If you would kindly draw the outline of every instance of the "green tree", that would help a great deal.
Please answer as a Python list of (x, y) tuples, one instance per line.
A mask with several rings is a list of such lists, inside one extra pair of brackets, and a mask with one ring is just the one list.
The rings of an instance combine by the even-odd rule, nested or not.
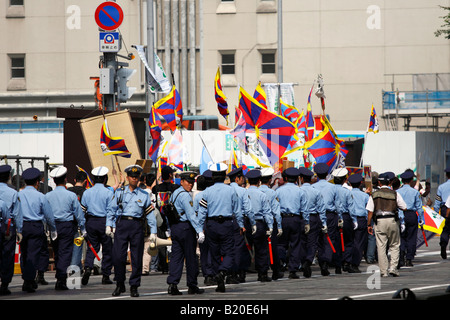
[(434, 33), (436, 37), (438, 37), (442, 35), (447, 39), (450, 39), (450, 7), (440, 6), (442, 8), (448, 11), (447, 15), (439, 18), (443, 18), (445, 23), (442, 25), (440, 26), (445, 29), (439, 29)]

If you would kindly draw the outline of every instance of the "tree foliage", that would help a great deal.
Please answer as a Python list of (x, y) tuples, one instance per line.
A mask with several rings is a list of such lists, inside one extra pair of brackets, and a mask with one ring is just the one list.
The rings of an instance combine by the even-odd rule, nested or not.
[(447, 39), (450, 39), (450, 7), (440, 6), (442, 8), (448, 11), (447, 15), (439, 18), (443, 18), (445, 23), (442, 25), (440, 26), (445, 29), (439, 29), (434, 33), (436, 37), (443, 36)]

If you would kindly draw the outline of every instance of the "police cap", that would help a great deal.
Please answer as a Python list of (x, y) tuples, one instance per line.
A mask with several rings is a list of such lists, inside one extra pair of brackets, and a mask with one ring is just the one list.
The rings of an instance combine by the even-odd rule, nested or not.
[(405, 172), (403, 172), (400, 176), (401, 180), (402, 179), (408, 180), (413, 178), (414, 177), (414, 173), (413, 171), (409, 169), (410, 170), (405, 170)]
[(240, 168), (237, 168), (231, 171), (226, 175), (229, 177), (235, 176), (241, 174), (242, 174), (243, 170), (242, 167), (238, 167)]
[(251, 169), (253, 170), (249, 170), (245, 176), (246, 178), (251, 179), (257, 179), (261, 177), (261, 171), (258, 169)]
[(56, 178), (63, 177), (67, 172), (67, 168), (63, 166), (58, 166), (58, 167), (52, 170), (49, 175), (52, 178)]
[(192, 171), (188, 171), (180, 173), (180, 178), (181, 180), (185, 180), (191, 183), (194, 183), (195, 181), (195, 177), (197, 176), (196, 172)]
[(211, 179), (212, 178), (212, 174), (211, 170), (207, 169), (209, 170), (205, 170), (202, 175), (203, 176), (207, 179)]
[(24, 170), (22, 174), (23, 179), (26, 180), (33, 180), (39, 178), (40, 178), (41, 174), (40, 170), (36, 168), (27, 168), (29, 169)]
[(214, 163), (209, 166), (209, 170), (213, 173), (213, 175), (217, 173), (225, 173), (228, 168), (228, 166), (224, 163)]
[(362, 175), (360, 173), (356, 173), (351, 175), (350, 175), (348, 179), (349, 183), (353, 184), (360, 183), (362, 180)]
[(288, 177), (297, 177), (301, 174), (300, 173), (299, 169), (298, 169), (294, 167), (291, 167), (286, 169), (282, 172)]
[(139, 177), (142, 172), (143, 172), (143, 168), (141, 166), (137, 165), (131, 165), (125, 168), (125, 174), (126, 172), (128, 176), (133, 177)]
[(299, 174), (302, 176), (312, 177), (314, 174), (313, 172), (305, 167), (301, 167), (297, 170), (299, 170)]
[(329, 167), (326, 163), (317, 163), (314, 167), (314, 172), (319, 175), (326, 174), (328, 173)]
[(109, 170), (107, 167), (101, 166), (99, 166), (92, 169), (91, 174), (95, 176), (104, 176), (108, 174)]
[(273, 173), (274, 175), (274, 169), (272, 167), (269, 167), (261, 169), (261, 176), (264, 177), (272, 177)]
[(345, 168), (338, 168), (334, 170), (333, 169), (332, 176), (337, 177), (344, 177), (348, 174), (348, 170)]
[(0, 174), (3, 173), (9, 173), (11, 170), (12, 169), (10, 165), (4, 165), (0, 166)]

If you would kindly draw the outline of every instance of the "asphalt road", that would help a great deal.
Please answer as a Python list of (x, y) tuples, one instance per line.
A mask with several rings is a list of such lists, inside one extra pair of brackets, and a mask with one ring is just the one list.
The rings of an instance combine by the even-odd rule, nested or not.
[[(382, 278), (375, 272), (377, 265), (368, 265), (364, 260), (360, 266), (362, 273), (352, 274), (344, 272), (340, 275), (334, 274), (334, 268), (328, 277), (321, 276), (318, 265), (313, 265), (313, 276), (307, 280), (299, 273), (301, 279), (293, 280), (286, 278), (266, 283), (258, 282), (256, 273), (248, 273), (246, 283), (227, 285), (225, 293), (215, 293), (215, 287), (203, 286), (203, 278), (199, 276), (199, 286), (205, 289), (205, 293), (200, 295), (188, 295), (184, 274), (178, 288), (184, 293), (180, 296), (171, 296), (167, 294), (166, 274), (157, 273), (142, 277), (142, 283), (139, 289), (140, 297), (132, 299), (129, 295), (129, 287), (127, 283), (127, 292), (118, 297), (111, 296), (116, 285), (101, 285), (101, 275), (91, 276), (88, 285), (66, 291), (55, 291), (54, 271), (47, 271), (45, 276), (50, 285), (40, 285), (34, 294), (21, 291), (22, 280), (20, 275), (15, 275), (10, 285), (11, 295), (0, 297), (0, 300), (17, 301), (29, 300), (40, 301), (70, 301), (72, 307), (75, 300), (100, 300), (113, 302), (109, 305), (116, 306), (118, 301), (153, 301), (149, 306), (165, 309), (175, 315), (187, 313), (191, 316), (200, 314), (206, 317), (237, 315), (257, 315), (261, 318), (266, 315), (272, 318), (276, 309), (297, 308), (296, 300), (307, 300), (311, 303), (328, 300), (366, 300), (399, 301), (392, 297), (401, 289), (408, 289), (412, 294), (402, 294), (403, 301), (414, 296), (416, 300), (429, 300), (433, 298), (441, 298), (450, 299), (450, 294), (446, 295), (446, 289), (450, 287), (450, 259), (444, 260), (440, 257), (439, 238), (435, 237), (429, 240), (428, 247), (424, 245), (418, 249), (413, 267), (401, 267), (399, 277)], [(215, 308), (214, 313), (209, 314), (207, 307)]]

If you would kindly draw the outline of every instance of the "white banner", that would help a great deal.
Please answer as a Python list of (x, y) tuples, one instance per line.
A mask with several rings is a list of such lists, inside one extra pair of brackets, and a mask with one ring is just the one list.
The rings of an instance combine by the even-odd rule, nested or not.
[(266, 102), (269, 110), (277, 114), (280, 114), (279, 104), (280, 106), (279, 97), (279, 92), (281, 92), (281, 97), (284, 102), (290, 105), (295, 106), (294, 100), (294, 92), (293, 83), (280, 83), (282, 84), (274, 83), (264, 83), (263, 86), (265, 93), (266, 91), (267, 100)]
[(169, 93), (172, 87), (164, 71), (160, 60), (156, 53), (154, 53), (155, 70), (156, 74), (151, 70), (148, 64), (145, 54), (144, 47), (141, 45), (135, 45), (136, 51), (137, 49), (138, 54), (146, 69), (146, 77), (149, 88), (152, 93), (158, 92), (159, 93)]

